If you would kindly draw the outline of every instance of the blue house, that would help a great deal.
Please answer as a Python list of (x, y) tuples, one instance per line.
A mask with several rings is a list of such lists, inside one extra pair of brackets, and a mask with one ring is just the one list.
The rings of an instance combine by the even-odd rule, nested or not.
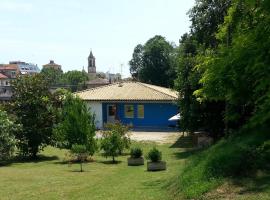
[(166, 128), (176, 122), (167, 121), (169, 118), (175, 115), (179, 112), (176, 102), (178, 97), (178, 93), (170, 89), (158, 86), (137, 82), (122, 82), (85, 90), (75, 93), (77, 95), (87, 103), (93, 113), (95, 113), (96, 122), (96, 127), (102, 129), (104, 124), (109, 122), (112, 123), (118, 121), (127, 125), (131, 125), (135, 128), (153, 128), (157, 129)]

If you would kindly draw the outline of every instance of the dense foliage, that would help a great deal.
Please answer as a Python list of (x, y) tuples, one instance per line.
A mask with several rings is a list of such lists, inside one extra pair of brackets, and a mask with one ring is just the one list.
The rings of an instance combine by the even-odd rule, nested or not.
[(16, 132), (17, 146), (19, 150), (22, 155), (27, 156), (35, 157), (40, 150), (47, 145), (52, 144), (53, 139), (52, 134), (53, 125), (56, 118), (55, 111), (54, 107), (52, 103), (52, 95), (49, 90), (48, 86), (48, 82), (44, 79), (42, 75), (36, 75), (32, 76), (25, 76), (19, 77), (12, 82), (13, 89), (13, 93), (11, 105), (10, 104), (11, 111), (16, 117), (16, 123), (21, 124), (22, 126), (22, 131)]
[(87, 88), (86, 86), (86, 82), (87, 82), (89, 78), (87, 73), (85, 71), (81, 71), (74, 70), (70, 71), (69, 71), (65, 73), (64, 72), (63, 78), (63, 82), (66, 87), (70, 88), (72, 92), (79, 91), (77, 90), (82, 90)]
[(166, 87), (172, 87), (175, 76), (174, 54), (174, 50), (173, 45), (166, 41), (164, 37), (158, 35), (148, 40), (144, 45), (137, 45), (134, 50), (132, 59), (129, 61), (130, 67), (130, 71), (133, 77), (143, 82), (151, 84), (158, 85)]
[(177, 78), (175, 82), (175, 86), (179, 92), (179, 102), (181, 118), (180, 125), (185, 131), (205, 130), (211, 133), (214, 137), (218, 138), (223, 135), (248, 127), (258, 128), (259, 124), (268, 124), (269, 120), (267, 112), (269, 105), (269, 56), (269, 8), (266, 1), (231, 1), (227, 0), (219, 1), (214, 1), (198, 0), (193, 8), (189, 12), (192, 23), (191, 32), (182, 36), (178, 50), (178, 57)]
[(63, 83), (63, 75), (64, 75), (62, 71), (57, 69), (51, 68), (44, 68), (42, 69), (40, 74), (42, 74), (43, 75), (46, 80), (47, 78), (48, 83), (52, 86), (56, 86), (64, 84)]
[(58, 147), (61, 147), (71, 149), (73, 145), (85, 145), (90, 155), (94, 154), (97, 148), (97, 143), (95, 138), (95, 126), (94, 119), (95, 121), (94, 115), (92, 115), (85, 102), (84, 102), (79, 98), (69, 93), (66, 93), (62, 108), (60, 112), (60, 118), (59, 122), (54, 129), (54, 135), (56, 139)]
[(3, 160), (9, 159), (13, 154), (15, 149), (16, 143), (15, 133), (19, 131), (21, 127), (15, 123), (14, 122), (8, 115), (5, 111), (0, 110), (0, 161)]
[[(248, 0), (214, 1), (197, 0), (195, 6), (191, 11), (192, 26), (191, 32), (182, 38), (179, 49), (178, 76), (176, 85), (180, 93), (180, 106), (184, 106), (181, 111), (181, 123), (187, 131), (191, 131), (203, 129), (212, 132), (214, 136), (227, 136), (212, 147), (190, 158), (190, 161), (181, 175), (180, 187), (185, 196), (191, 198), (198, 198), (204, 193), (221, 184), (226, 178), (231, 177), (255, 176), (258, 169), (264, 171), (269, 169), (269, 160), (270, 156), (269, 145), (270, 138), (269, 134), (270, 126), (270, 52), (270, 3), (263, 0), (256, 1)], [(209, 24), (204, 21), (214, 20)], [(221, 2), (225, 7), (219, 7)], [(209, 18), (204, 16), (214, 16)]]
[[(259, 1), (255, 2), (249, 1), (234, 1), (232, 6), (229, 11), (229, 15), (225, 19), (225, 23), (221, 26), (217, 36), (221, 43), (216, 51), (204, 57), (199, 68), (204, 71), (200, 82), (203, 86), (194, 93), (202, 100), (226, 101), (225, 120), (228, 124), (228, 128), (232, 130), (237, 130), (244, 127), (249, 128), (256, 128), (269, 130), (270, 115), (269, 113), (270, 103), (269, 99), (270, 93), (270, 72), (269, 68), (270, 60), (269, 54), (270, 48), (270, 40), (269, 36), (270, 32), (269, 26), (270, 22), (269, 10), (266, 1)], [(226, 38), (231, 38), (229, 42)]]
[[(68, 72), (64, 73), (60, 70), (52, 68), (43, 68), (40, 74), (47, 80), (50, 87), (62, 87), (70, 90), (73, 92), (75, 92), (81, 90), (86, 89), (86, 83), (89, 79), (89, 78), (88, 74), (84, 71), (73, 70)], [(103, 74), (99, 74), (96, 76), (103, 76)]]

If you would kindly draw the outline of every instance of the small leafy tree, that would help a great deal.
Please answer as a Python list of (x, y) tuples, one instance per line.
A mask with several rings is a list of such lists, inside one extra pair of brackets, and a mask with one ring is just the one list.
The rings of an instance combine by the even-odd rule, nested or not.
[(74, 160), (78, 161), (80, 164), (80, 172), (83, 172), (82, 163), (86, 161), (89, 154), (88, 148), (84, 145), (81, 145), (76, 144), (72, 145), (70, 152), (71, 154), (74, 158)]
[(60, 122), (56, 126), (54, 130), (54, 136), (58, 142), (57, 146), (64, 148), (71, 149), (73, 145), (85, 145), (90, 155), (93, 155), (97, 149), (97, 143), (95, 138), (95, 132), (94, 115), (92, 115), (86, 104), (79, 98), (69, 93), (67, 93), (64, 100), (62, 109), (60, 115)]
[(5, 111), (0, 110), (0, 160), (5, 160), (11, 157), (14, 152), (15, 146), (16, 145), (15, 132), (19, 130), (20, 129), (20, 125), (15, 124), (13, 120), (10, 119), (10, 118)]
[(123, 125), (118, 121), (114, 123), (107, 123), (105, 126), (105, 128), (111, 131), (113, 131), (120, 135), (121, 142), (120, 140), (120, 145), (118, 151), (121, 156), (124, 149), (129, 149), (130, 147), (131, 141), (128, 133), (129, 129), (129, 126)]
[(128, 134), (127, 134), (129, 127), (121, 124), (120, 122), (116, 122), (116, 123), (113, 124), (113, 123), (106, 124), (105, 128), (109, 129), (108, 131), (104, 131), (102, 135), (101, 144), (100, 148), (104, 151), (104, 154), (102, 154), (106, 157), (111, 156), (113, 160), (113, 163), (115, 163), (115, 157), (122, 154), (123, 150), (130, 147), (130, 138)]
[(123, 148), (122, 147), (122, 143), (120, 134), (115, 131), (105, 131), (104, 133), (103, 131), (103, 136), (102, 136), (100, 148), (104, 151), (103, 155), (107, 158), (108, 156), (112, 157), (113, 161), (114, 164), (115, 162), (115, 157), (116, 157), (120, 154), (119, 149)]

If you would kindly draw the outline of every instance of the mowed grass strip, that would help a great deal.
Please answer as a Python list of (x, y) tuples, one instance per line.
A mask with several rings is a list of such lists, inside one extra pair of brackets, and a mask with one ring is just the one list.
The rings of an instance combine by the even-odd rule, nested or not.
[[(163, 156), (163, 160), (167, 161), (168, 168), (166, 171), (154, 172), (146, 172), (146, 161), (144, 166), (127, 167), (127, 159), (128, 155), (118, 157), (119, 164), (109, 164), (110, 158), (105, 158), (98, 154), (94, 156), (94, 162), (83, 164), (84, 173), (78, 172), (80, 168), (78, 164), (73, 164), (69, 167), (64, 161), (66, 151), (51, 147), (46, 148), (42, 153), (43, 158), (35, 162), (14, 162), (9, 165), (0, 167), (0, 199), (89, 199), (93, 200), (98, 199), (109, 199), (113, 200), (130, 199), (156, 199), (174, 199), (169, 188), (170, 183), (178, 174), (183, 165), (185, 158), (181, 158), (177, 155), (185, 150), (178, 148), (171, 148), (169, 144), (156, 145), (162, 152)], [(145, 155), (155, 144), (151, 143), (137, 143), (133, 145), (142, 147)]]

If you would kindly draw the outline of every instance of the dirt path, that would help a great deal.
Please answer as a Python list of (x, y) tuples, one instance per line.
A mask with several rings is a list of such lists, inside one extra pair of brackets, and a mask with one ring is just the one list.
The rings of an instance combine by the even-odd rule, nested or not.
[(150, 132), (136, 131), (132, 131), (130, 132), (131, 136), (131, 139), (137, 141), (148, 141), (160, 143), (172, 143), (176, 141), (182, 134), (181, 132)]

